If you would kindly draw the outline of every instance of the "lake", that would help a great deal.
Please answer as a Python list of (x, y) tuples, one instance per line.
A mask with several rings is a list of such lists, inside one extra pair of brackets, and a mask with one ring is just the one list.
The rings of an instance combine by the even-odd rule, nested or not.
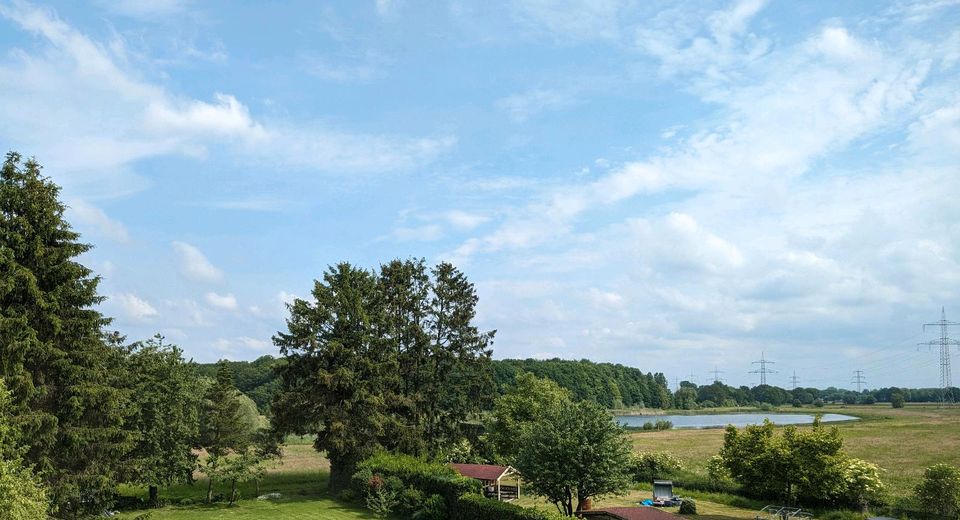
[[(798, 425), (811, 424), (815, 416), (811, 414), (759, 413), (743, 413), (741, 414), (709, 414), (687, 415), (636, 415), (616, 416), (617, 421), (625, 426), (634, 427), (642, 427), (644, 423), (665, 420), (672, 422), (674, 428), (683, 428), (696, 429), (725, 427), (729, 424), (739, 427), (755, 424), (761, 424), (766, 418), (779, 425)], [(855, 417), (841, 414), (826, 413), (822, 415), (822, 422), (833, 422), (859, 420)]]

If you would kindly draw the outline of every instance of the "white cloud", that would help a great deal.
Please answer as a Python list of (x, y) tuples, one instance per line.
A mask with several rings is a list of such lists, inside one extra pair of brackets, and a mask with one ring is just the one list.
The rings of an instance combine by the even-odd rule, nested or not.
[(43, 150), (43, 164), (58, 175), (58, 181), (74, 190), (104, 197), (122, 195), (142, 189), (146, 182), (131, 170), (142, 159), (172, 155), (203, 159), (214, 149), (252, 160), (312, 171), (335, 172), (385, 172), (403, 170), (428, 163), (454, 146), (457, 140), (451, 135), (417, 138), (351, 132), (328, 128), (316, 123), (258, 119), (242, 101), (228, 93), (215, 92), (212, 103), (180, 95), (144, 79), (135, 68), (139, 58), (128, 53), (125, 42), (118, 36), (108, 44), (93, 40), (56, 16), (51, 10), (18, 3), (0, 8), (0, 15), (40, 37), (38, 50), (15, 50), (0, 62), (0, 117), (7, 123), (0, 127), (0, 136), (24, 150)]
[(113, 300), (119, 305), (121, 311), (126, 317), (135, 321), (146, 321), (159, 315), (158, 311), (147, 301), (131, 293), (118, 293), (113, 296)]
[(489, 217), (482, 215), (467, 212), (460, 210), (452, 210), (443, 214), (443, 217), (455, 228), (459, 230), (471, 230), (488, 221)]
[(72, 199), (68, 204), (71, 221), (77, 222), (81, 231), (89, 230), (95, 235), (105, 237), (118, 242), (125, 243), (129, 241), (129, 234), (125, 226), (120, 222), (112, 219), (101, 209), (81, 199)]
[(218, 309), (234, 311), (238, 309), (238, 304), (234, 294), (229, 294), (221, 295), (214, 292), (207, 292), (205, 295), (205, 301), (211, 306)]
[(207, 282), (218, 282), (223, 280), (224, 276), (221, 270), (214, 266), (198, 248), (190, 244), (178, 241), (174, 241), (172, 245), (180, 260), (180, 269), (182, 274), (188, 278), (196, 281)]

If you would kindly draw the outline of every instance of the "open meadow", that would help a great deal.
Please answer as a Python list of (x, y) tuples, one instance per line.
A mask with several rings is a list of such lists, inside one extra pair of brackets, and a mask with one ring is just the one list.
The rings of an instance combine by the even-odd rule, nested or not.
[[(955, 465), (960, 464), (960, 406), (941, 407), (936, 405), (908, 405), (904, 408), (894, 409), (887, 404), (855, 405), (827, 407), (820, 409), (803, 408), (802, 412), (840, 413), (860, 417), (859, 421), (836, 424), (843, 436), (845, 449), (852, 456), (875, 463), (885, 470), (883, 478), (893, 496), (909, 495), (918, 482), (925, 468), (939, 462)], [(685, 469), (706, 474), (706, 463), (711, 456), (718, 453), (723, 443), (724, 429), (704, 429), (700, 430), (675, 430), (635, 433), (631, 435), (635, 448), (644, 451), (668, 451), (685, 463)], [(779, 411), (788, 413), (799, 409), (783, 406)]]

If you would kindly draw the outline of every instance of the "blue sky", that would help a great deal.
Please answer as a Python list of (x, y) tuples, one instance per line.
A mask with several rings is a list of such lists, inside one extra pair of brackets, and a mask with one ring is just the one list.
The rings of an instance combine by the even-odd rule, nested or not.
[(369, 267), (399, 256), (456, 262), (479, 287), (481, 327), (497, 329), (495, 357), (557, 357), (617, 362), (703, 383), (716, 367), (731, 384), (757, 384), (750, 363), (764, 355), (777, 363), (769, 382), (786, 386), (794, 370), (805, 386), (849, 386), (854, 370), (863, 369), (869, 385), (936, 386), (939, 357), (915, 345), (934, 336), (919, 325), (939, 318), (940, 307), (960, 319), (960, 5), (956, 0), (832, 2), (462, 1), (291, 2), (282, 4), (147, 0), (49, 4), (0, 1), (0, 144), (37, 158), (63, 189), (71, 221), (96, 248), (83, 260), (103, 276), (104, 312), (115, 317), (114, 326), (135, 340), (160, 331), (197, 360), (250, 359), (274, 351), (269, 337), (283, 326), (285, 300), (306, 294), (327, 265), (344, 260)]

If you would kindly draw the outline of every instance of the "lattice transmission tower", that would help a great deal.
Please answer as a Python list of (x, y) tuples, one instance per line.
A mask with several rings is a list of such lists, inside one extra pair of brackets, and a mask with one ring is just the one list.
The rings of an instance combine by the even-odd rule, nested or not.
[(926, 331), (927, 327), (939, 327), (940, 331), (940, 338), (924, 342), (918, 344), (931, 348), (935, 346), (939, 347), (940, 361), (940, 386), (945, 395), (952, 386), (950, 347), (953, 346), (960, 347), (960, 341), (951, 339), (948, 334), (949, 327), (954, 326), (960, 326), (960, 323), (947, 320), (945, 316), (945, 310), (942, 306), (941, 313), (941, 319), (936, 322), (923, 324), (923, 330)]
[(791, 376), (790, 381), (792, 388), (790, 389), (795, 389), (799, 386), (800, 380), (797, 375), (795, 371), (793, 371), (793, 375)]
[(855, 370), (854, 373), (853, 379), (851, 382), (852, 384), (856, 384), (857, 388), (857, 392), (858, 394), (862, 392), (862, 386), (866, 381), (862, 370)]
[(751, 371), (750, 373), (756, 373), (760, 374), (760, 385), (767, 385), (767, 374), (777, 373), (775, 372), (777, 371), (767, 368), (767, 364), (768, 366), (776, 363), (765, 359), (763, 351), (761, 355), (761, 360), (752, 362), (752, 364), (760, 364), (760, 369)]

